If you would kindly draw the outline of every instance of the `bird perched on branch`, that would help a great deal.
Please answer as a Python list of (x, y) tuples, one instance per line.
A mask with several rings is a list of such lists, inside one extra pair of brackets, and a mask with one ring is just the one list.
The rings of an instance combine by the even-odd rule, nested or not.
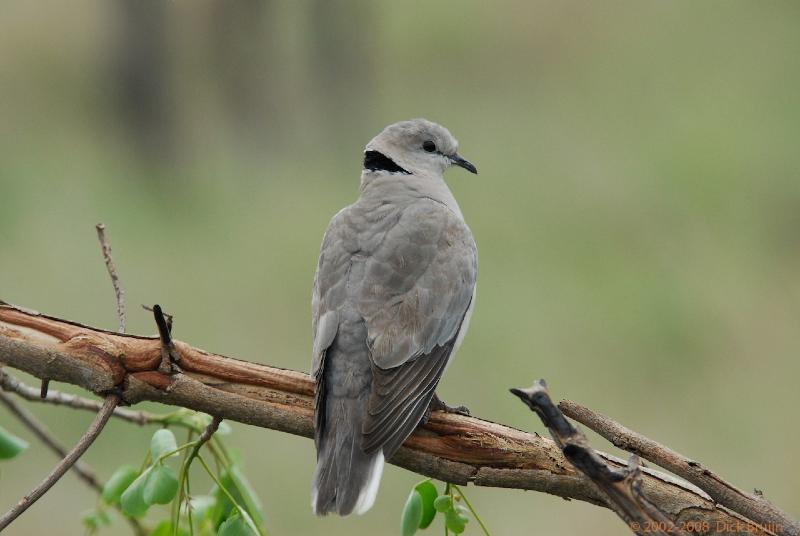
[(312, 507), (317, 515), (363, 513), (374, 504), (385, 459), (390, 458), (427, 415), (429, 409), (466, 410), (446, 407), (434, 394), (439, 380), (467, 330), (474, 302), (477, 270), (477, 246), (458, 205), (442, 176), (453, 164), (476, 174), (476, 167), (457, 153), (458, 143), (446, 128), (422, 118), (391, 124), (367, 144), (364, 156), (359, 199), (332, 218), (322, 243), (312, 296), (313, 355), (311, 372), (316, 382), (315, 413), (315, 442), (318, 458), (312, 486)]

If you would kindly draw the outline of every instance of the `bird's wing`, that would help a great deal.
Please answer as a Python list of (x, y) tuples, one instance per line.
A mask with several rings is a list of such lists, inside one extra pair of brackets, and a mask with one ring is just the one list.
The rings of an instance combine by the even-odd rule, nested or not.
[(381, 448), (387, 457), (394, 452), (419, 423), (425, 413), (459, 335), (459, 331), (472, 302), (477, 274), (477, 252), (472, 234), (461, 217), (440, 203), (426, 198), (406, 208), (396, 224), (387, 232), (380, 245), (367, 261), (358, 297), (358, 307), (367, 324), (369, 348), (373, 364), (373, 384), (367, 416), (364, 426), (362, 448), (368, 453)]
[(338, 309), (346, 300), (347, 271), (349, 270), (351, 255), (347, 248), (352, 248), (353, 238), (345, 222), (346, 207), (333, 217), (323, 238), (312, 294), (312, 323), (313, 343), (311, 373), (317, 384), (315, 396), (315, 439), (319, 440), (323, 419), (324, 390), (321, 380), (326, 352), (336, 337), (339, 326), (339, 316)]

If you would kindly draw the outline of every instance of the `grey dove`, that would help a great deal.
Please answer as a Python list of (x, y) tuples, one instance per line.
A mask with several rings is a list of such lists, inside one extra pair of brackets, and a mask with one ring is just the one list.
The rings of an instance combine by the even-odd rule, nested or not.
[(384, 465), (426, 416), (430, 405), (439, 401), (434, 392), (444, 371), (465, 336), (474, 304), (477, 270), (477, 248), (457, 202), (442, 177), (452, 164), (477, 174), (475, 166), (457, 154), (458, 143), (446, 128), (422, 118), (391, 124), (366, 145), (358, 199), (333, 217), (323, 239), (312, 295), (313, 358), (311, 371), (316, 383), (314, 424), (317, 464), (312, 483), (312, 508), (317, 515), (363, 513), (373, 506)]

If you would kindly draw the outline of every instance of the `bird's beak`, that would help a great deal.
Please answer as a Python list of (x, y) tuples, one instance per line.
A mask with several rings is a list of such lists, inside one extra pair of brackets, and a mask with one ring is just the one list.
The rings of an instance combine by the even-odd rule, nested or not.
[(470, 162), (459, 155), (455, 153), (455, 155), (449, 157), (453, 165), (461, 167), (474, 174), (478, 174), (477, 168)]

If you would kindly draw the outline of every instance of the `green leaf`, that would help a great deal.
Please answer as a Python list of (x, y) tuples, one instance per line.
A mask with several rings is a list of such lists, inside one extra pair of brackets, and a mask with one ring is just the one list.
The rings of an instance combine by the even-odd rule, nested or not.
[(13, 458), (19, 454), (28, 447), (28, 443), (22, 439), (12, 434), (0, 426), (0, 459), (8, 459)]
[(103, 487), (102, 496), (103, 500), (109, 505), (119, 503), (122, 494), (139, 475), (139, 470), (135, 467), (129, 465), (125, 465), (117, 469), (112, 475)]
[(146, 513), (150, 505), (144, 499), (144, 488), (150, 472), (150, 468), (143, 473), (122, 493), (120, 502), (123, 512), (128, 515), (134, 517), (141, 517)]
[(254, 521), (246, 511), (243, 510), (238, 512), (241, 516), (243, 520), (250, 529), (252, 533), (256, 535), (260, 534), (259, 530)]
[(215, 507), (217, 501), (216, 497), (209, 495), (194, 496), (190, 501), (191, 505), (191, 518), (195, 523), (200, 524), (205, 519), (210, 517), (214, 507)]
[[(160, 523), (157, 526), (150, 534), (150, 536), (174, 536), (174, 529), (171, 520), (165, 520)], [(179, 528), (177, 532), (178, 536), (188, 536), (188, 532), (183, 528)]]
[(253, 531), (249, 524), (239, 514), (237, 510), (221, 525), (218, 532), (218, 536), (258, 536)]
[(238, 504), (243, 507), (253, 518), (255, 522), (259, 525), (263, 524), (264, 516), (263, 507), (256, 493), (245, 476), (237, 465), (233, 465), (229, 473), (225, 473), (221, 480)]
[(194, 534), (197, 536), (217, 536), (217, 529), (215, 529), (211, 520), (207, 518), (201, 521), (195, 525), (194, 530)]
[(171, 502), (178, 490), (178, 478), (176, 473), (171, 467), (161, 463), (153, 467), (147, 480), (144, 486), (143, 495), (144, 501), (148, 504), (166, 504)]
[(111, 519), (106, 511), (90, 510), (85, 512), (82, 519), (84, 526), (86, 526), (88, 530), (92, 531), (96, 530), (102, 526), (107, 526), (111, 524)]
[(232, 466), (242, 467), (243, 463), (243, 457), (242, 453), (238, 450), (234, 448), (228, 448), (227, 451), (228, 457)]
[(441, 495), (435, 499), (433, 505), (436, 511), (441, 512), (445, 512), (452, 508), (453, 504), (452, 499), (449, 495)]
[[(196, 412), (189, 417), (191, 424), (198, 430), (202, 430), (208, 427), (208, 425), (212, 422), (212, 418), (210, 415), (203, 413)], [(227, 422), (222, 421), (219, 425), (215, 435), (227, 436), (233, 431)]]
[[(247, 518), (254, 526), (263, 524), (264, 515), (260, 501), (251, 486), (238, 467), (233, 465), (230, 472), (226, 471), (220, 475), (220, 482), (240, 507), (247, 511), (252, 518)], [(225, 493), (216, 485), (212, 488), (211, 495), (216, 499), (216, 503), (207, 515), (215, 527), (219, 527), (235, 508)]]
[(467, 517), (459, 513), (455, 508), (450, 508), (445, 514), (445, 521), (447, 528), (456, 534), (460, 534), (464, 532), (466, 524), (469, 520)]
[[(169, 429), (158, 429), (151, 438), (151, 443), (150, 447), (152, 460), (155, 462), (163, 455), (177, 449), (177, 443), (174, 435)], [(172, 455), (178, 455), (176, 453)]]
[(174, 531), (173, 530), (173, 523), (169, 520), (164, 520), (156, 526), (156, 527), (150, 535), (151, 536), (172, 536)]
[(419, 492), (414, 488), (410, 494), (404, 507), (401, 518), (401, 532), (402, 536), (413, 536), (419, 527), (423, 516), (423, 499)]
[(430, 525), (436, 514), (436, 510), (434, 507), (434, 502), (438, 496), (438, 492), (435, 485), (429, 480), (426, 480), (416, 485), (415, 490), (420, 494), (422, 501), (422, 515), (419, 524), (419, 528), (424, 529)]
[(219, 527), (222, 523), (230, 514), (233, 509), (233, 505), (224, 492), (216, 485), (212, 489), (210, 493), (215, 500), (215, 504), (210, 509), (207, 514), (215, 529)]

